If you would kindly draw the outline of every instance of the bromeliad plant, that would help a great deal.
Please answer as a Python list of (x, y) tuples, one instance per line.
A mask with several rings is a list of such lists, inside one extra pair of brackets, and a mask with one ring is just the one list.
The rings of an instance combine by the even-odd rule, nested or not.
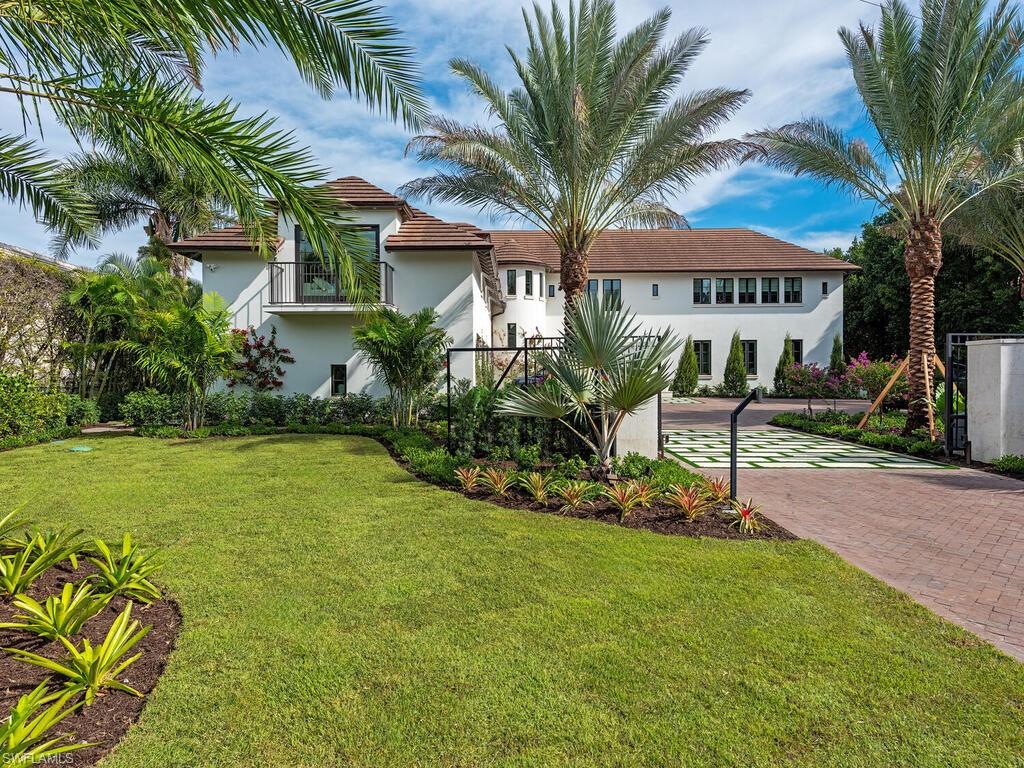
[(500, 412), (520, 416), (558, 420), (579, 437), (597, 456), (596, 476), (606, 480), (611, 470), (611, 450), (624, 419), (635, 413), (670, 385), (672, 378), (670, 358), (679, 345), (678, 340), (669, 330), (658, 336), (644, 336), (634, 314), (619, 310), (617, 303), (606, 307), (596, 298), (583, 296), (569, 307), (566, 316), (566, 333), (561, 350), (548, 350), (541, 353), (541, 364), (546, 374), (543, 384), (507, 389), (497, 407)]
[(44, 573), (50, 568), (70, 558), (78, 551), (79, 545), (72, 541), (59, 546), (54, 546), (45, 551), (40, 551), (40, 542), (33, 536), (19, 551), (0, 557), (0, 591), (11, 596), (20, 596)]
[(717, 478), (708, 478), (703, 481), (703, 486), (711, 504), (723, 504), (729, 500), (731, 491), (729, 482), (723, 477)]
[(504, 498), (515, 484), (517, 479), (515, 473), (509, 471), (491, 467), (484, 470), (481, 482), (484, 487), (496, 496)]
[(119, 595), (148, 604), (161, 597), (161, 592), (150, 580), (151, 575), (163, 567), (154, 561), (158, 551), (143, 553), (139, 547), (132, 542), (130, 534), (124, 533), (119, 554), (114, 554), (106, 543), (97, 539), (95, 543), (99, 556), (87, 558), (99, 570), (93, 577), (97, 593), (109, 596)]
[(693, 522), (706, 513), (710, 508), (711, 504), (706, 492), (697, 486), (685, 487), (677, 484), (669, 487), (663, 498), (666, 503), (674, 509), (679, 511), (688, 522)]
[(550, 494), (552, 484), (550, 476), (537, 472), (530, 472), (524, 474), (518, 478), (518, 483), (522, 489), (524, 489), (535, 503), (542, 506), (547, 504)]
[(65, 583), (60, 596), (49, 596), (42, 605), (26, 594), (14, 599), (14, 605), (24, 612), (16, 615), (14, 622), (0, 623), (0, 627), (25, 630), (48, 640), (70, 639), (80, 632), (85, 622), (101, 611), (108, 601), (108, 597), (95, 595), (91, 584), (83, 583), (76, 588), (72, 583)]
[[(54, 728), (79, 708), (80, 704), (67, 705), (74, 694), (66, 693), (55, 698), (47, 689), (48, 680), (45, 680), (29, 693), (21, 696), (7, 717), (0, 724), (0, 765), (32, 765), (54, 762), (61, 755), (95, 745), (91, 743), (66, 743), (74, 739), (73, 734), (51, 735)], [(53, 700), (51, 705), (43, 707)]]
[(642, 500), (635, 481), (613, 483), (610, 487), (604, 487), (601, 492), (611, 503), (614, 508), (618, 511), (620, 524), (640, 505), (641, 507)]
[(738, 527), (740, 532), (752, 535), (758, 532), (762, 526), (761, 519), (760, 506), (753, 504), (752, 499), (749, 499), (745, 502), (734, 500), (731, 505), (731, 512), (733, 519), (730, 524), (730, 527)]
[(594, 493), (595, 486), (591, 482), (580, 480), (567, 480), (555, 486), (554, 491), (557, 498), (563, 502), (559, 510), (559, 514), (567, 514), (576, 512), (589, 503)]
[(65, 687), (70, 694), (82, 693), (86, 704), (92, 704), (100, 693), (105, 689), (119, 690), (140, 697), (140, 692), (118, 679), (119, 675), (142, 656), (141, 652), (125, 658), (135, 645), (151, 630), (152, 626), (140, 627), (139, 620), (131, 620), (132, 604), (129, 602), (123, 612), (115, 619), (103, 641), (94, 647), (88, 639), (83, 639), (81, 649), (66, 638), (59, 638), (69, 655), (67, 662), (59, 662), (28, 651), (16, 648), (5, 649), (20, 661), (52, 671), (65, 678)]
[(473, 492), (480, 486), (482, 473), (480, 467), (474, 466), (470, 467), (460, 467), (455, 470), (455, 476), (462, 490), (468, 492)]

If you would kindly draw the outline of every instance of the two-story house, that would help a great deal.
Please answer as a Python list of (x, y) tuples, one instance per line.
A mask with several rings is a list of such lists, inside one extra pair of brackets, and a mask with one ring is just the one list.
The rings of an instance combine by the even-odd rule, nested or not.
[[(611, 230), (601, 235), (591, 253), (589, 291), (634, 312), (648, 331), (670, 330), (695, 339), (702, 379), (713, 384), (721, 380), (732, 333), (740, 331), (751, 383), (770, 384), (786, 332), (793, 336), (798, 360), (827, 364), (834, 335), (842, 333), (843, 277), (855, 267), (848, 263), (745, 229), (663, 230)], [(456, 347), (523, 345), (531, 337), (559, 335), (565, 305), (558, 285), (559, 251), (547, 235), (533, 230), (485, 231), (468, 224), (442, 221), (362, 179), (348, 176), (327, 184), (346, 212), (347, 225), (364, 234), (377, 258), (379, 300), (406, 313), (433, 306)], [(360, 391), (381, 392), (368, 366), (353, 349), (353, 328), (362, 315), (295, 223), (279, 213), (277, 251), (268, 262), (259, 255), (240, 227), (228, 227), (173, 244), (172, 248), (201, 261), (204, 290), (219, 293), (230, 305), (236, 327), (268, 331), (275, 324), (280, 344), (289, 348), (296, 360), (285, 376), (284, 390), (324, 396)], [(453, 375), (462, 378), (474, 377), (472, 354), (453, 358)]]

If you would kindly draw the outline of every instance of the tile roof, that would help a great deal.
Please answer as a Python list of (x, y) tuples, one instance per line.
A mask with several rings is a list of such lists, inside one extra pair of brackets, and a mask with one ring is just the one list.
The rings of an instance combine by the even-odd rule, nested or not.
[[(589, 268), (590, 272), (686, 272), (712, 270), (723, 272), (792, 270), (857, 271), (856, 265), (747, 229), (721, 229), (662, 230), (608, 230), (599, 236), (590, 253)], [(559, 251), (547, 233), (534, 230), (490, 231), (499, 263), (542, 263), (552, 272), (560, 271)], [(520, 261), (525, 256), (529, 262)]]
[[(184, 239), (168, 245), (169, 250), (180, 252), (198, 252), (216, 250), (254, 250), (254, 243), (241, 225), (231, 225), (209, 231), (191, 238)], [(277, 237), (277, 248), (283, 243), (283, 238)]]
[(347, 176), (323, 184), (332, 195), (352, 207), (357, 208), (368, 208), (397, 209), (406, 214), (411, 210), (405, 200), (374, 185), (359, 177)]
[(397, 233), (389, 236), (384, 247), (389, 251), (400, 250), (460, 249), (487, 250), (491, 247), (487, 233), (470, 224), (446, 222), (417, 209), (410, 209), (411, 216), (402, 223)]

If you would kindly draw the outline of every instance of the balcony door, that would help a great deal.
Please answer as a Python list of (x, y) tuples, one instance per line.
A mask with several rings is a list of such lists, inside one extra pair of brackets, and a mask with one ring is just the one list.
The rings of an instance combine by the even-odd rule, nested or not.
[[(347, 303), (347, 298), (338, 276), (336, 261), (333, 257), (323, 259), (297, 224), (295, 230), (296, 256), (296, 295), (299, 303)], [(354, 258), (366, 259), (375, 262), (379, 257), (379, 226), (357, 226), (350, 229), (365, 242), (365, 253), (353, 254)]]

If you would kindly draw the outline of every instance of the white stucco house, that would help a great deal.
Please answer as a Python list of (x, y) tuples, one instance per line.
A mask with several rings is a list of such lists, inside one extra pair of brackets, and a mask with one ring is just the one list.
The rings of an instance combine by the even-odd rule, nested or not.
[[(713, 385), (721, 381), (732, 334), (738, 330), (743, 341), (751, 384), (770, 385), (786, 332), (795, 339), (798, 360), (828, 364), (833, 337), (842, 333), (844, 277), (853, 265), (747, 229), (611, 230), (602, 235), (591, 252), (589, 290), (636, 313), (647, 331), (671, 330), (696, 341), (702, 381)], [(526, 230), (486, 231), (468, 224), (442, 221), (362, 179), (347, 176), (327, 184), (354, 227), (364, 233), (378, 257), (380, 300), (406, 313), (433, 306), (456, 347), (524, 345), (530, 337), (559, 335), (564, 305), (558, 282), (559, 251), (544, 233)], [(286, 370), (283, 392), (326, 396), (360, 391), (381, 392), (366, 363), (353, 350), (352, 331), (360, 316), (294, 222), (278, 214), (278, 248), (269, 262), (256, 252), (240, 227), (228, 227), (173, 244), (172, 248), (201, 261), (203, 289), (220, 294), (230, 305), (237, 328), (277, 326), (279, 344), (288, 347), (297, 361)], [(452, 374), (463, 379), (474, 377), (472, 355), (456, 355)]]

